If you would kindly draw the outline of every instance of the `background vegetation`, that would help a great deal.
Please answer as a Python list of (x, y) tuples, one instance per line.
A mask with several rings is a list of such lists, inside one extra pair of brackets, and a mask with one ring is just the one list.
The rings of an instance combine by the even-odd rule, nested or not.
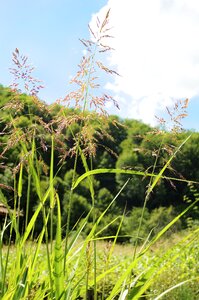
[[(21, 146), (21, 140), (17, 138), (15, 130), (10, 136), (11, 127), (21, 130), (21, 136), (28, 141), (34, 131), (38, 159), (42, 193), (46, 191), (48, 184), (48, 177), (50, 168), (51, 148), (51, 130), (55, 131), (54, 171), (56, 175), (54, 181), (55, 187), (59, 195), (62, 212), (62, 224), (66, 224), (68, 200), (72, 182), (74, 159), (73, 151), (75, 140), (69, 128), (60, 133), (57, 123), (60, 114), (64, 112), (65, 116), (73, 118), (74, 114), (73, 109), (68, 109), (57, 104), (49, 105), (24, 94), (17, 99), (13, 92), (8, 88), (1, 86), (0, 91), (1, 115), (1, 167), (0, 180), (3, 188), (2, 192), (7, 200), (10, 207), (14, 208), (14, 195), (11, 189), (14, 183), (13, 178), (13, 173), (18, 176), (18, 168), (22, 159)], [(158, 156), (155, 173), (159, 171), (163, 166), (173, 149), (191, 133), (191, 137), (177, 155), (175, 159), (166, 171), (165, 176), (199, 181), (199, 163), (198, 159), (199, 153), (199, 136), (197, 132), (184, 131), (180, 133), (164, 132), (134, 120), (122, 120), (115, 116), (110, 116), (101, 131), (106, 133), (106, 135), (94, 131), (95, 145), (97, 150), (92, 162), (94, 168), (112, 168), (135, 169), (143, 172), (152, 170), (156, 157)], [(142, 230), (142, 237), (145, 238), (151, 230), (155, 233), (186, 207), (194, 198), (186, 182), (178, 182), (162, 178), (146, 205)], [(135, 175), (130, 177), (128, 188), (124, 189), (103, 219), (104, 225), (116, 216), (121, 217), (125, 211), (123, 228), (120, 233), (122, 242), (131, 240), (137, 229), (139, 217), (142, 208), (149, 179)], [(119, 174), (99, 174), (94, 180), (96, 203), (96, 214), (100, 215), (118, 192), (129, 177), (129, 175)], [(83, 181), (75, 191), (72, 205), (70, 230), (78, 222), (79, 218), (86, 215), (90, 209), (92, 202), (87, 181)], [(28, 188), (28, 173), (24, 170), (23, 183), (23, 190), (20, 202), (20, 209), (28, 215), (29, 221), (39, 201), (32, 181), (31, 191), (27, 213), (26, 192)], [(173, 231), (179, 230), (198, 222), (199, 212), (196, 208), (174, 226)], [(76, 177), (84, 173), (82, 162), (78, 159), (76, 171)], [(39, 233), (43, 225), (42, 215), (36, 224), (35, 237)], [(118, 225), (116, 221), (107, 230), (108, 235), (114, 234)], [(72, 126), (76, 133), (80, 131), (81, 124), (78, 120)], [(27, 215), (20, 218), (22, 232), (24, 229)], [(97, 125), (98, 114), (93, 117), (93, 128)], [(92, 225), (92, 216), (90, 220)]]

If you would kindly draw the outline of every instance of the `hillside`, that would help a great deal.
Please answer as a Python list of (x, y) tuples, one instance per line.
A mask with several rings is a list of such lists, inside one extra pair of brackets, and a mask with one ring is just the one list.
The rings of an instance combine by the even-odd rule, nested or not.
[[(1, 165), (0, 182), (2, 189), (1, 193), (11, 208), (19, 204), (25, 215), (21, 218), (21, 229), (30, 219), (40, 201), (37, 189), (28, 168), (28, 157), (32, 152), (34, 147), (36, 151), (37, 170), (39, 174), (40, 184), (40, 194), (44, 195), (48, 187), (50, 178), (50, 171), (52, 167), (55, 175), (53, 183), (59, 196), (62, 212), (62, 219), (63, 227), (66, 222), (69, 202), (69, 197), (72, 181), (85, 172), (85, 166), (80, 159), (76, 159), (77, 147), (81, 147), (89, 168), (96, 169), (106, 168), (126, 170), (128, 174), (121, 173), (103, 174), (96, 175), (93, 179), (93, 186), (95, 190), (95, 207), (97, 215), (103, 212), (118, 192), (122, 190), (104, 218), (104, 223), (109, 222), (115, 216), (121, 217), (125, 210), (125, 225), (122, 234), (132, 236), (132, 232), (137, 226), (135, 220), (137, 219), (143, 205), (147, 189), (151, 183), (150, 178), (145, 173), (156, 174), (160, 171), (180, 144), (184, 140), (191, 134), (190, 138), (171, 161), (164, 173), (169, 178), (160, 180), (151, 194), (146, 204), (146, 228), (152, 229), (159, 215), (165, 215), (162, 226), (192, 201), (197, 193), (197, 187), (189, 186), (185, 180), (199, 181), (199, 134), (195, 132), (170, 132), (162, 131), (158, 128), (152, 128), (136, 120), (120, 119), (116, 116), (106, 117), (93, 112), (86, 112), (84, 117), (79, 110), (66, 108), (59, 104), (48, 105), (36, 98), (21, 94), (14, 93), (8, 88), (0, 86), (0, 101), (1, 105), (0, 116), (1, 121), (0, 128), (1, 132), (0, 139)], [(73, 194), (70, 228), (74, 226), (81, 216), (85, 216), (91, 208), (93, 202), (88, 180), (83, 180)], [(188, 226), (187, 218), (195, 220), (199, 217), (199, 213), (197, 208), (186, 216), (177, 227), (182, 228)], [(16, 190), (16, 182), (19, 178), (21, 166), (23, 166), (23, 178), (20, 198)], [(119, 221), (117, 221), (106, 230), (110, 235), (116, 230)], [(42, 217), (41, 222), (37, 222), (35, 229), (36, 236), (42, 227)], [(76, 166), (75, 175), (73, 170), (74, 162)], [(135, 225), (130, 228), (132, 219)], [(53, 148), (53, 167), (51, 160)], [(128, 180), (127, 186), (123, 189), (123, 187)], [(91, 215), (89, 223), (93, 220)], [(29, 192), (27, 203), (27, 191)], [(136, 172), (141, 174), (135, 176)], [(177, 178), (177, 181), (170, 178)], [(52, 145), (52, 136), (54, 137)]]

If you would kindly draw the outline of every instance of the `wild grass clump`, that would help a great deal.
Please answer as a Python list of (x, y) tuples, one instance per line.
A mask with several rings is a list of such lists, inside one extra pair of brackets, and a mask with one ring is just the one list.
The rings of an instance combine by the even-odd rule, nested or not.
[[(0, 291), (1, 299), (71, 299), (157, 299), (168, 299), (193, 295), (192, 299), (196, 299), (198, 291), (195, 284), (198, 280), (196, 258), (197, 254), (196, 243), (199, 229), (194, 227), (173, 244), (158, 252), (157, 247), (162, 239), (171, 229), (178, 226), (182, 217), (195, 206), (199, 199), (194, 191), (195, 200), (190, 202), (184, 210), (177, 214), (172, 214), (172, 208), (159, 210), (150, 215), (147, 209), (147, 205), (154, 191), (161, 181), (190, 183), (193, 187), (196, 182), (175, 176), (165, 175), (172, 162), (191, 136), (188, 136), (179, 144), (174, 147), (165, 147), (164, 140), (166, 134), (159, 129), (148, 135), (164, 133), (160, 147), (156, 150), (154, 164), (147, 169), (143, 170), (122, 165), (117, 168), (93, 168), (98, 146), (103, 139), (113, 139), (107, 131), (109, 124), (108, 114), (105, 109), (106, 103), (110, 101), (118, 107), (117, 102), (107, 94), (99, 95), (99, 86), (96, 82), (96, 71), (101, 70), (109, 74), (117, 74), (117, 72), (108, 68), (99, 60), (99, 56), (105, 52), (113, 50), (104, 42), (111, 37), (109, 33), (109, 10), (102, 21), (97, 19), (96, 33), (90, 28), (92, 40), (81, 40), (88, 53), (83, 57), (76, 75), (71, 82), (73, 89), (64, 99), (60, 99), (56, 104), (49, 106), (39, 100), (37, 95), (42, 86), (39, 80), (33, 78), (32, 74), (33, 68), (27, 63), (28, 58), (20, 54), (17, 47), (13, 54), (13, 66), (14, 81), (11, 94), (11, 101), (2, 107), (2, 114), (9, 111), (6, 127), (2, 129), (2, 145), (1, 158), (6, 159), (13, 150), (16, 156), (16, 162), (13, 169), (8, 165), (8, 175), (12, 177), (9, 185), (1, 184), (1, 201), (6, 212), (1, 226), (0, 245)], [(114, 216), (115, 202), (127, 187), (132, 177), (138, 180), (147, 179), (143, 208), (132, 211), (137, 217), (127, 214), (126, 209)], [(105, 189), (98, 193), (99, 198), (106, 199), (101, 208), (97, 201), (95, 189), (97, 184), (96, 176), (118, 176), (121, 183), (120, 189), (114, 196)], [(65, 164), (70, 164), (72, 170), (60, 179), (59, 175)], [(168, 111), (173, 123), (180, 125), (179, 121), (186, 113), (173, 117), (169, 109)], [(60, 181), (65, 188), (63, 205), (58, 188)], [(116, 244), (125, 237), (132, 243), (127, 246)], [(167, 158), (160, 161), (163, 145), (167, 151)], [(26, 96), (22, 90), (31, 95), (32, 102), (22, 101)], [(26, 111), (26, 118), (18, 118), (22, 109)], [(157, 214), (162, 220), (161, 226), (157, 227)], [(181, 102), (183, 111), (187, 106), (188, 100)], [(128, 234), (122, 234), (123, 226), (128, 227)], [(111, 148), (103, 146), (112, 155), (116, 155)], [(78, 176), (79, 164), (85, 170)], [(74, 215), (74, 206), (79, 208), (78, 215)], [(89, 192), (89, 200), (84, 198), (85, 191)], [(120, 126), (118, 121), (112, 120), (112, 125)], [(25, 194), (25, 211), (21, 210)], [(35, 202), (33, 207), (29, 204), (33, 196)], [(7, 197), (9, 188), (12, 192), (12, 198)], [(106, 217), (111, 209), (113, 217)], [(176, 277), (172, 280), (170, 274), (175, 273)], [(176, 124), (174, 131), (174, 136), (178, 128)], [(53, 118), (49, 117), (54, 108)], [(135, 217), (137, 222), (131, 225)], [(164, 278), (170, 278), (165, 283)], [(175, 111), (180, 108), (177, 104)], [(69, 111), (68, 106), (74, 107)], [(80, 195), (76, 192), (79, 187)]]

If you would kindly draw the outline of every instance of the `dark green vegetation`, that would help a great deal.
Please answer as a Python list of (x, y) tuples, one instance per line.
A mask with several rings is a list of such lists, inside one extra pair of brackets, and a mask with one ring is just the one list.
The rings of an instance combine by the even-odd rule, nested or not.
[[(32, 216), (40, 200), (34, 186), (34, 181), (28, 179), (28, 173), (27, 158), (21, 149), (21, 140), (27, 144), (31, 153), (32, 141), (34, 137), (38, 162), (37, 166), (39, 173), (42, 195), (46, 192), (49, 182), (51, 154), (51, 136), (54, 135), (54, 172), (55, 176), (53, 184), (59, 195), (62, 214), (63, 236), (65, 235), (65, 225), (67, 221), (68, 206), (72, 181), (74, 176), (73, 171), (75, 159), (75, 143), (74, 134), (79, 133), (82, 126), (81, 115), (72, 109), (68, 109), (58, 104), (48, 105), (32, 97), (25, 95), (16, 96), (10, 89), (0, 86), (1, 120), (0, 128), (1, 132), (0, 140), (1, 166), (0, 181), (3, 194), (10, 208), (14, 208), (15, 203), (14, 188), (14, 179), (18, 179), (20, 166), (22, 162), (25, 167), (23, 173), (23, 185), (19, 205), (24, 214), (20, 219), (20, 231), (23, 232), (26, 225)], [(190, 133), (184, 131), (180, 133), (168, 132), (161, 132), (138, 121), (132, 120), (121, 120), (114, 116), (109, 116), (105, 123), (98, 115), (93, 113), (91, 122), (92, 126), (85, 129), (86, 140), (91, 139), (85, 147), (82, 136), (82, 146), (89, 163), (92, 154), (92, 169), (107, 168), (111, 169), (118, 168), (129, 170), (133, 169), (139, 172), (158, 173), (164, 165), (176, 146), (180, 144)], [(170, 179), (161, 179), (147, 202), (140, 237), (145, 239), (152, 230), (152, 236), (166, 225), (175, 216), (194, 200), (197, 195), (197, 188), (186, 184), (183, 179), (199, 181), (199, 133), (192, 133), (191, 137), (177, 154), (175, 158), (164, 173), (167, 177), (182, 179), (178, 181)], [(115, 235), (121, 218), (124, 218), (122, 227), (119, 234), (118, 241), (132, 241), (136, 233), (145, 197), (146, 189), (149, 183), (149, 177), (126, 174), (100, 174), (96, 176), (94, 181), (96, 208), (95, 214), (99, 216), (106, 208), (125, 183), (129, 179), (127, 186), (121, 193), (104, 217), (101, 224), (102, 228), (114, 219), (116, 220), (102, 233), (108, 236)], [(81, 218), (86, 216), (92, 205), (92, 201), (88, 182), (84, 179), (73, 193), (73, 197), (71, 213), (70, 230), (76, 225)], [(196, 207), (174, 225), (172, 231), (186, 228), (198, 223), (199, 211)], [(34, 238), (39, 234), (43, 226), (42, 214), (35, 225)], [(85, 172), (82, 161), (78, 158), (76, 168), (76, 178)], [(88, 221), (92, 227), (93, 217), (91, 213)], [(27, 201), (27, 190), (31, 190), (28, 203)], [(89, 226), (84, 230), (86, 234)], [(56, 217), (53, 224), (56, 225)], [(153, 167), (156, 161), (155, 170)]]
[[(2, 299), (75, 299), (184, 299), (198, 299), (198, 222), (199, 210), (197, 204), (199, 199), (197, 190), (199, 178), (198, 168), (199, 134), (192, 132), (168, 132), (153, 128), (134, 120), (121, 120), (117, 117), (74, 109), (69, 109), (60, 104), (47, 105), (35, 97), (13, 92), (8, 88), (0, 87), (1, 118), (0, 131), (1, 171), (0, 175), (1, 201), (9, 214), (1, 213), (0, 258), (0, 293)], [(98, 242), (102, 239), (108, 242)]]

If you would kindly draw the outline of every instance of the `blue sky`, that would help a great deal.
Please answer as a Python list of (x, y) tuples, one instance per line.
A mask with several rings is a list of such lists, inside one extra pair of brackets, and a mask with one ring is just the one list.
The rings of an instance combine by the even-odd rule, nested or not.
[(79, 62), (81, 57), (83, 48), (78, 38), (89, 38), (88, 27), (92, 14), (97, 12), (106, 2), (101, 0), (97, 1), (89, 0), (82, 1), (72, 0), (73, 1), (58, 0), (54, 1), (48, 0), (22, 1), (8, 0), (1, 4), (1, 13), (0, 26), (2, 30), (1, 35), (0, 54), (0, 67), (1, 73), (0, 82), (7, 85), (13, 80), (9, 73), (8, 68), (11, 66), (12, 52), (17, 46), (21, 53), (27, 55), (32, 63), (36, 68), (35, 75), (44, 81), (45, 90), (39, 95), (47, 101), (52, 101), (66, 94), (68, 81), (70, 76), (75, 74)]
[(199, 3), (194, 0), (156, 0), (152, 2), (147, 0), (72, 0), (45, 0), (23, 1), (8, 0), (1, 3), (1, 15), (0, 24), (1, 32), (0, 55), (0, 82), (4, 85), (10, 85), (12, 78), (8, 70), (11, 65), (12, 51), (17, 47), (21, 52), (29, 57), (31, 62), (36, 68), (34, 75), (44, 82), (45, 88), (40, 94), (40, 98), (49, 103), (67, 94), (69, 80), (75, 73), (82, 54), (83, 47), (78, 38), (89, 38), (88, 23), (94, 24), (96, 15), (100, 17), (111, 7), (111, 26), (113, 26), (113, 46), (116, 50), (107, 57), (107, 62), (117, 70), (122, 76), (106, 82), (105, 87), (118, 101), (120, 106), (120, 112), (109, 107), (109, 113), (116, 113), (123, 117), (136, 118), (140, 119), (147, 123), (155, 124), (154, 115), (163, 116), (167, 106), (171, 107), (176, 99), (191, 98), (188, 110), (189, 115), (183, 123), (186, 128), (199, 130), (199, 123), (198, 118), (199, 108)]

